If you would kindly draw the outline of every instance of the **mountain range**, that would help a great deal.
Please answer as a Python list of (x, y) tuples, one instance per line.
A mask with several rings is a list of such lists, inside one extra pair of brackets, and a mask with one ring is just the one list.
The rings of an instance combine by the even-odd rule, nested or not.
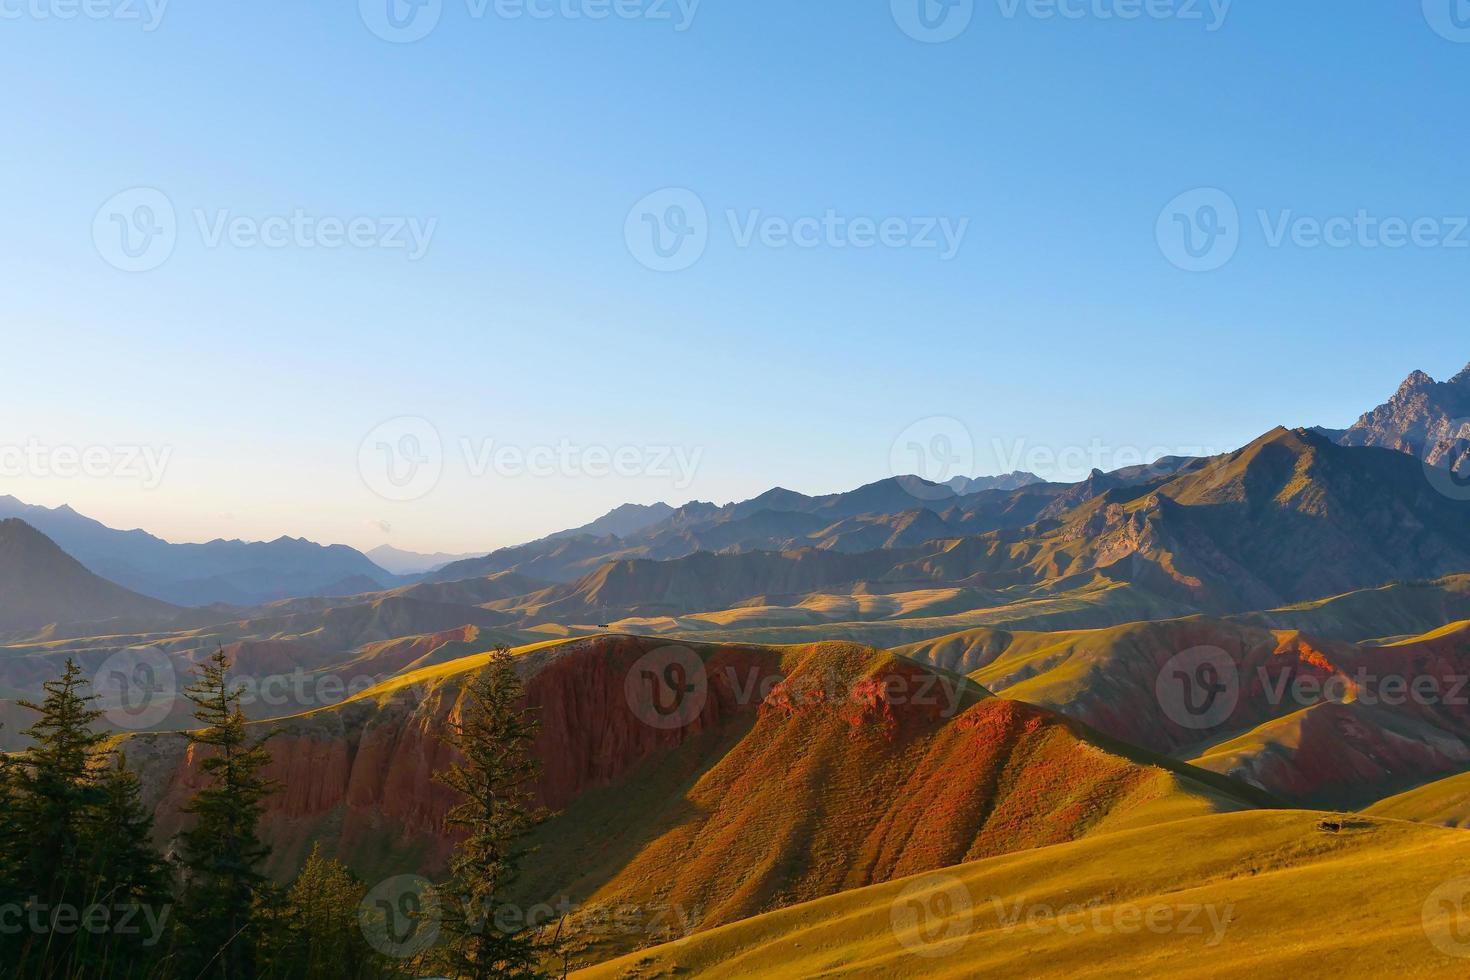
[[(1236, 451), (1208, 458), (1173, 457), (1060, 485), (1022, 476), (939, 485), (904, 476), (829, 495), (778, 489), (733, 504), (626, 505), (590, 523), (478, 558), (375, 550), (400, 576), (358, 552), (299, 541), (170, 545), (142, 532), (115, 532), (72, 512), (0, 502), (20, 515), (0, 521), (0, 750), (23, 746), (30, 699), (71, 659), (90, 677), (147, 656), (162, 710), (109, 724), (140, 778), (162, 847), (186, 824), (184, 805), (204, 777), (182, 731), (193, 722), (180, 688), (198, 663), (220, 649), (252, 695), (241, 710), (267, 741), (274, 792), (261, 825), (274, 878), (287, 881), (318, 844), (368, 881), (442, 873), (456, 842), (444, 824), (454, 796), (431, 775), (455, 758), (444, 737), (493, 647), (509, 645), (538, 724), (534, 801), (549, 811), (514, 896), (520, 903), (572, 903), (571, 953), (590, 975), (949, 975), (1015, 971), (1019, 955), (1082, 975), (1097, 961), (1099, 934), (1015, 932), (995, 903), (1049, 902), (1099, 915), (1200, 902), (1222, 914), (1214, 941), (1254, 975), (1288, 975), (1305, 965), (1463, 976), (1420, 936), (1457, 920), (1425, 902), (1470, 847), (1454, 828), (1469, 826), (1470, 507), (1440, 436), (1453, 433), (1470, 371), (1442, 385), (1417, 376), (1350, 429), (1275, 428)], [(1180, 931), (1144, 935), (1108, 961), (1131, 975), (1216, 975)], [(657, 925), (613, 931), (597, 924), (626, 909), (664, 909)], [(121, 582), (124, 577), (195, 600), (230, 589), (229, 604), (171, 603)], [(1394, 698), (1398, 682), (1432, 685), (1436, 697)]]
[(65, 506), (50, 508), (25, 504), (11, 496), (0, 496), (0, 519), (20, 519), (43, 533), (94, 573), (134, 591), (175, 605), (198, 606), (220, 603), (247, 606), (294, 596), (343, 595), (391, 587), (401, 581), (359, 552), (344, 545), (323, 546), (300, 538), (283, 537), (267, 543), (219, 539), (205, 543), (173, 544), (141, 530), (114, 530)]

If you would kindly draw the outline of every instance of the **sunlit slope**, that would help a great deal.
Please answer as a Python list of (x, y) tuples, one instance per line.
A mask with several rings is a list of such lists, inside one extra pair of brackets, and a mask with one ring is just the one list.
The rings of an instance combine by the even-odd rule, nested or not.
[(1322, 976), (1353, 978), (1397, 976), (1463, 978), (1470, 969), (1470, 946), (1453, 931), (1455, 904), (1435, 890), (1470, 869), (1470, 834), (1395, 821), (1361, 820), (1336, 831), (1322, 828), (1323, 814), (1299, 811), (1255, 811), (1210, 816), (973, 862), (944, 872), (897, 880), (766, 914), (603, 964), (576, 975), (587, 979), (686, 976), (711, 977), (1244, 977), (1260, 980)]
[[(980, 628), (896, 649), (899, 653), (962, 672), (998, 694), (1059, 710), (1117, 738), (1227, 774), (1300, 806), (1357, 808), (1416, 785), (1470, 768), (1470, 712), (1465, 707), (1470, 660), (1470, 623), (1458, 622), (1389, 644), (1352, 644), (1251, 623), (1197, 616), (1178, 620), (1136, 623), (1106, 629), (1045, 632)], [(1179, 695), (1180, 657), (1208, 656), (1226, 683), (1225, 713), (1207, 721), (1182, 714)]]
[(1135, 621), (1185, 615), (1193, 610), (1180, 603), (1163, 600), (1131, 584), (1092, 577), (1061, 590), (957, 591), (943, 601), (934, 601), (944, 589), (899, 594), (897, 611), (889, 615), (881, 603), (853, 599), (847, 604), (833, 596), (802, 597), (796, 605), (747, 607), (684, 616), (623, 619), (612, 624), (616, 629), (694, 638), (703, 636), (756, 643), (789, 644), (838, 639), (874, 646), (894, 647), (977, 627), (1041, 630), (1085, 629)]
[(1426, 784), (1380, 801), (1367, 808), (1364, 813), (1387, 818), (1410, 820), (1447, 827), (1470, 828), (1470, 771)]
[[(586, 911), (677, 907), (705, 929), (847, 889), (993, 855), (1205, 814), (1271, 804), (1270, 798), (1230, 780), (1114, 741), (1055, 713), (992, 695), (968, 679), (874, 649), (840, 642), (776, 648), (731, 644), (677, 644), (646, 637), (606, 635), (519, 648), (516, 653), (540, 730), (533, 750), (542, 767), (534, 795), (553, 815), (535, 834), (536, 856), (520, 879), (518, 899), (535, 905), (565, 898)], [(454, 799), (430, 777), (454, 758), (441, 737), (461, 704), (464, 685), (489, 656), (478, 654), (405, 672), (339, 704), (272, 721), (270, 776), (285, 788), (267, 802), (262, 830), (274, 849), (271, 872), (285, 877), (316, 841), (367, 878), (442, 873), (450, 844), (442, 820)], [(179, 736), (141, 735), (130, 739), (129, 758), (161, 792), (157, 814), (161, 832), (178, 828), (178, 807), (199, 779)], [(628, 692), (667, 674), (657, 658), (677, 656), (692, 690), (688, 713), (655, 720)], [(646, 933), (579, 936), (579, 955), (590, 963), (658, 940)]]
[[(803, 649), (785, 680), (761, 703), (753, 727), (678, 797), (640, 806), (640, 821), (628, 829), (647, 843), (586, 896), (591, 904), (671, 903), (700, 910), (706, 923), (728, 922), (783, 905), (905, 874), (1104, 831), (1110, 827), (1157, 821), (1248, 805), (1225, 784), (1207, 785), (1198, 773), (1168, 770), (1138, 751), (1098, 740), (1061, 717), (964, 685), (953, 705), (944, 689), (922, 690), (935, 675), (916, 664), (841, 643)], [(582, 824), (605, 837), (616, 834), (618, 821), (572, 803), (559, 819), (558, 837)], [(552, 842), (541, 855), (554, 866), (559, 848)]]
[(1454, 575), (1431, 581), (1399, 582), (1234, 618), (1279, 628), (1300, 630), (1322, 638), (1358, 642), (1378, 638), (1421, 634), (1441, 624), (1470, 618), (1470, 575)]

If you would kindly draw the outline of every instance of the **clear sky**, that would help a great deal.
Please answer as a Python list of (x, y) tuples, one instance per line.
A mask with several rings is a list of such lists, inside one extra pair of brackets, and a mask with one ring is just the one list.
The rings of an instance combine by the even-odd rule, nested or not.
[(230, 4), (111, 0), (0, 0), (0, 179), (6, 192), (0, 285), (0, 492), (180, 539), (297, 537), (424, 550), (480, 551), (586, 521), (624, 501), (746, 498), (774, 485), (822, 493), (885, 478), (917, 443), (978, 474), (1030, 464), (1057, 478), (1160, 450), (1232, 449), (1277, 424), (1347, 425), (1417, 367), (1443, 379), (1470, 361), (1463, 314), (1470, 300), (1469, 159), (1470, 18), (1453, 19), (1450, 0), (1253, 0), (1222, 9), (1204, 0), (982, 0), (948, 9), (935, 0), (798, 3), (780, 0), (453, 0)]

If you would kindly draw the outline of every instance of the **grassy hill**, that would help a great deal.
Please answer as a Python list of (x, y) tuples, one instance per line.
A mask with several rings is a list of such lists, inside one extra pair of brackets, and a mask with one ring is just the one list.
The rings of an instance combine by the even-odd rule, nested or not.
[(696, 975), (703, 977), (973, 977), (977, 976), (1235, 978), (1295, 980), (1303, 976), (1464, 978), (1470, 948), (1455, 931), (1458, 895), (1441, 889), (1470, 865), (1470, 834), (1374, 818), (1349, 822), (1339, 833), (1322, 829), (1323, 814), (1298, 811), (1257, 811), (1202, 817), (983, 860), (848, 892), (749, 919), (618, 959), (575, 974), (588, 980)]
[[(1270, 803), (1268, 798), (1227, 779), (1114, 742), (1060, 715), (994, 696), (970, 681), (873, 649), (839, 642), (779, 648), (721, 644), (679, 645), (629, 635), (544, 642), (517, 650), (527, 682), (528, 705), (540, 718), (538, 800), (557, 814), (535, 834), (536, 855), (520, 883), (528, 904), (569, 900), (584, 910), (679, 907), (707, 928), (836, 892), (974, 859), (1193, 816)], [(429, 776), (452, 758), (439, 736), (483, 654), (409, 670), (340, 704), (273, 721), (271, 774), (287, 788), (270, 802), (264, 824), (277, 874), (288, 874), (317, 840), (369, 878), (441, 871), (450, 845), (441, 823), (452, 800)], [(178, 826), (177, 806), (199, 778), (177, 735), (130, 737), (127, 758), (143, 770), (162, 834)], [(658, 722), (629, 691), (649, 657), (685, 657), (700, 690), (693, 708), (670, 723)], [(586, 936), (583, 955), (606, 957), (649, 942), (648, 934)]]

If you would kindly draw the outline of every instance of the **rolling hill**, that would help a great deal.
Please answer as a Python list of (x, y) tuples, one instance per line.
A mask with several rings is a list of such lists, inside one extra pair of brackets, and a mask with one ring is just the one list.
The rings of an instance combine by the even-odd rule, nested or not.
[[(1470, 624), (1462, 622), (1393, 643), (1347, 644), (1247, 623), (1196, 617), (1172, 621), (1135, 623), (1106, 629), (1051, 633), (980, 629), (900, 648), (897, 652), (961, 672), (996, 692), (1058, 710), (1125, 741), (1190, 760), (1302, 805), (1356, 807), (1470, 766)], [(1197, 654), (1208, 658), (1224, 693), (1221, 712), (1191, 718), (1168, 683), (1181, 670), (1195, 678), (1202, 659), (1180, 661)]]
[[(675, 905), (696, 913), (703, 929), (843, 890), (955, 863), (1188, 816), (1246, 808), (1269, 799), (1221, 777), (1120, 745), (1056, 714), (993, 696), (969, 682), (872, 649), (840, 643), (776, 649), (738, 645), (673, 645), (626, 635), (536, 644), (519, 650), (530, 705), (541, 719), (539, 801), (557, 813), (536, 835), (537, 856), (522, 880), (527, 902), (566, 896), (584, 910)], [(451, 799), (429, 776), (450, 757), (437, 735), (456, 706), (465, 680), (486, 658), (469, 656), (412, 670), (335, 706), (275, 721), (271, 773), (286, 789), (270, 802), (264, 830), (275, 846), (276, 871), (294, 868), (313, 841), (320, 841), (365, 875), (441, 870), (449, 844), (441, 823)], [(152, 790), (161, 833), (178, 827), (177, 805), (199, 778), (178, 735), (130, 736), (126, 751)], [(654, 702), (634, 695), (643, 664), (687, 663), (699, 693), (673, 716), (657, 715)], [(597, 936), (583, 952), (600, 958), (648, 941), (646, 936)]]
[(1325, 826), (1322, 813), (1256, 811), (1203, 817), (1099, 836), (891, 881), (757, 916), (592, 967), (574, 975), (589, 980), (693, 975), (717, 978), (1061, 976), (1293, 979), (1305, 976), (1462, 978), (1470, 948), (1459, 928), (1470, 835), (1390, 820), (1358, 819)]

